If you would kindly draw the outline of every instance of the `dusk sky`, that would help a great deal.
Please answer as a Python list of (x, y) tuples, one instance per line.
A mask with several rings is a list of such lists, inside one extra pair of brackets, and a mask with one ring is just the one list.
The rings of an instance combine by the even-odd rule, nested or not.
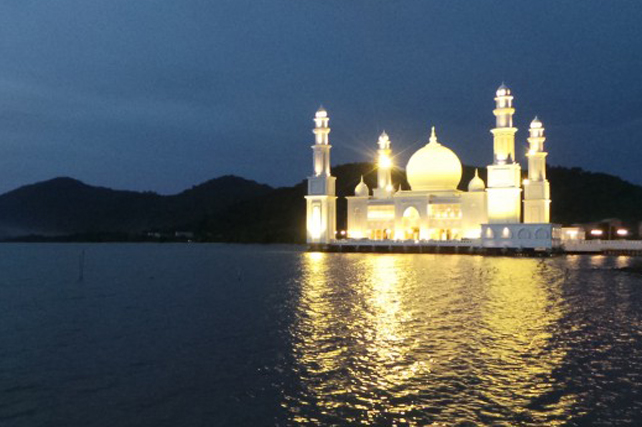
[(404, 167), (410, 155), (427, 141), (431, 125), (436, 126), (439, 140), (457, 153), (465, 164), (484, 166), (492, 162), (493, 93), (504, 80), (515, 96), (518, 159), (525, 168), (527, 126), (536, 114), (545, 123), (549, 164), (572, 166), (616, 175), (642, 185), (642, 2), (621, 0), (490, 1), (266, 0), (55, 0), (3, 0), (0, 4), (0, 192), (59, 176), (71, 176), (93, 185), (171, 194), (220, 175), (234, 174), (275, 186), (294, 185), (311, 174), (312, 117), (321, 103), (330, 112), (332, 164), (372, 160), (378, 135), (384, 130), (390, 135), (396, 164)]

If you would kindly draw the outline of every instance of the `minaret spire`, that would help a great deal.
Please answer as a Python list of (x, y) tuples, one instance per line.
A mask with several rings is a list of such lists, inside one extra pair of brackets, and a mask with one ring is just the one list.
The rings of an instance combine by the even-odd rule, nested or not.
[(496, 118), (496, 126), (490, 131), (493, 135), (493, 164), (488, 166), (487, 190), (488, 198), (488, 219), (490, 223), (519, 223), (521, 219), (521, 167), (516, 160), (515, 151), (515, 135), (517, 130), (513, 125), (513, 115), (516, 111), (513, 107), (513, 97), (509, 88), (504, 83), (497, 89), (495, 99), (496, 105), (493, 113)]
[(530, 124), (528, 143), (529, 141), (529, 150), (527, 154), (528, 162), (528, 178), (524, 184), (524, 223), (546, 223), (550, 222), (550, 185), (546, 177), (546, 158), (547, 154), (544, 150), (544, 144), (545, 140), (543, 123), (536, 117)]
[(493, 112), (496, 117), (496, 127), (490, 131), (494, 136), (494, 153), (498, 162), (507, 162), (509, 157), (515, 160), (515, 134), (518, 129), (513, 127), (513, 115), (515, 111), (512, 104), (513, 100), (510, 89), (504, 83), (497, 89), (495, 99), (496, 103), (496, 107)]
[(377, 187), (373, 192), (373, 196), (376, 198), (390, 198), (394, 192), (394, 189), (392, 185), (391, 172), (392, 167), (391, 150), (391, 143), (389, 137), (385, 131), (380, 136), (377, 143), (379, 148), (377, 154), (377, 168), (378, 172), (377, 175), (378, 179), (377, 183)]
[(329, 123), (329, 118), (326, 110), (321, 106), (316, 113), (314, 118), (315, 126), (313, 132), (315, 135), (315, 145), (312, 147), (314, 152), (314, 170), (315, 176), (330, 176), (330, 148), (328, 136), (330, 132)]
[(313, 131), (315, 138), (315, 142), (312, 146), (313, 154), (313, 175), (308, 178), (307, 213), (307, 242), (311, 244), (326, 244), (335, 239), (336, 227), (336, 207), (335, 186), (336, 178), (331, 176), (330, 163), (330, 151), (331, 147), (328, 136), (330, 132), (328, 112), (321, 106), (317, 111), (314, 118), (315, 127)]

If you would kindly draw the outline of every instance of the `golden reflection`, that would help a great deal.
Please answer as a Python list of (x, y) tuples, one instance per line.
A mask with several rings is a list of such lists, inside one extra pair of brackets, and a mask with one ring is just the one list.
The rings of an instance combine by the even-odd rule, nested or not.
[[(555, 366), (561, 364), (566, 353), (565, 348), (550, 352), (546, 346), (551, 339), (562, 314), (560, 306), (556, 304), (549, 281), (553, 282), (563, 280), (563, 272), (553, 271), (546, 261), (536, 259), (500, 258), (495, 261), (487, 282), (487, 293), (481, 313), (484, 327), (480, 329), (480, 348), (486, 360), (482, 393), (490, 400), (508, 406), (515, 405), (515, 397), (506, 392), (504, 384), (514, 384), (520, 391), (519, 397), (528, 401), (553, 391), (554, 384), (547, 380)], [(556, 412), (552, 407), (547, 413), (547, 417), (563, 415), (574, 402), (569, 398), (558, 403)], [(548, 425), (560, 425), (565, 423), (548, 420)]]
[[(303, 253), (301, 287), (291, 332), (296, 371), (301, 389), (285, 396), (284, 407), (288, 409), (294, 423), (382, 425), (426, 425), (432, 423), (451, 425), (461, 422), (488, 423), (480, 414), (480, 406), (489, 405), (514, 413), (522, 413), (528, 404), (552, 391), (551, 374), (565, 356), (565, 349), (551, 350), (550, 342), (562, 313), (556, 284), (565, 279), (565, 272), (549, 262), (531, 259), (491, 258), (465, 256)], [(542, 412), (533, 411), (527, 416), (543, 425), (559, 425), (573, 402), (571, 398), (564, 398)]]

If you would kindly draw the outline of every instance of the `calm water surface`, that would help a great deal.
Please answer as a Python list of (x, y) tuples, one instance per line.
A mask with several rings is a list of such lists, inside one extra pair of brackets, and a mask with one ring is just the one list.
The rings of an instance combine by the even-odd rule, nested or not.
[[(642, 426), (642, 265), (642, 260), (628, 257), (576, 256), (541, 259), (439, 255), (336, 254), (304, 253), (299, 247), (210, 245), (0, 245), (0, 426), (229, 426), (311, 425), (452, 426)], [(79, 280), (79, 255), (85, 251), (84, 280)]]

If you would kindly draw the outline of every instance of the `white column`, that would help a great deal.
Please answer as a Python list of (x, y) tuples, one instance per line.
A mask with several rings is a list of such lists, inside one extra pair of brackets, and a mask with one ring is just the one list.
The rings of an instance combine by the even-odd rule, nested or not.
[(550, 223), (550, 185), (546, 177), (546, 158), (547, 154), (544, 150), (544, 143), (545, 141), (543, 123), (536, 117), (531, 123), (529, 131), (530, 135), (528, 139), (529, 145), (529, 150), (527, 154), (528, 160), (528, 178), (524, 183), (524, 223)]
[(493, 164), (487, 167), (488, 173), (487, 193), (488, 197), (488, 217), (489, 223), (519, 223), (521, 218), (521, 167), (515, 159), (515, 135), (517, 128), (513, 127), (513, 115), (515, 111), (512, 104), (513, 97), (509, 88), (502, 84), (498, 89), (495, 96), (496, 107), (493, 112), (496, 117), (496, 127), (490, 131), (494, 138), (494, 156)]
[(330, 167), (330, 150), (329, 137), (330, 129), (328, 125), (329, 119), (327, 112), (321, 107), (317, 112), (314, 119), (315, 125), (313, 132), (315, 136), (315, 144), (311, 147), (313, 151), (313, 175), (308, 178), (308, 193), (306, 197), (307, 213), (306, 218), (307, 242), (314, 244), (326, 244), (334, 240), (336, 236), (336, 214), (335, 177), (331, 176)]

